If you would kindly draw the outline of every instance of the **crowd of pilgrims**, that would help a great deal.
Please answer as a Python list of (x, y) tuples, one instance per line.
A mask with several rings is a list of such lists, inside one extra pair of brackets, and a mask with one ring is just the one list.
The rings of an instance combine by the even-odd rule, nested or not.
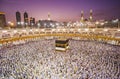
[(65, 52), (57, 51), (55, 51), (55, 39), (38, 39), (40, 40), (26, 42), (22, 44), (17, 45), (5, 46), (7, 47), (4, 46), (0, 48), (0, 79), (120, 79), (120, 46), (116, 46), (98, 42), (97, 41), (79, 40), (72, 40), (74, 39), (69, 40), (69, 44), (70, 48)]

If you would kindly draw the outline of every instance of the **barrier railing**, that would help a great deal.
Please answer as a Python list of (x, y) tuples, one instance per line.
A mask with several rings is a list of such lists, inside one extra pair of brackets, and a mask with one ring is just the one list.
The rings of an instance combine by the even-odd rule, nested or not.
[(46, 37), (52, 37), (50, 36), (57, 37), (65, 37), (69, 38), (78, 37), (83, 39), (94, 40), (98, 40), (107, 41), (105, 42), (110, 41), (114, 41), (119, 44), (120, 44), (120, 38), (111, 37), (98, 35), (88, 34), (80, 34), (76, 33), (78, 34), (68, 33), (70, 34), (66, 33), (56, 33), (52, 34), (40, 34), (32, 35), (17, 37), (13, 37), (4, 39), (0, 39), (0, 44), (4, 44), (5, 43), (17, 41), (22, 40), (29, 40), (37, 38)]

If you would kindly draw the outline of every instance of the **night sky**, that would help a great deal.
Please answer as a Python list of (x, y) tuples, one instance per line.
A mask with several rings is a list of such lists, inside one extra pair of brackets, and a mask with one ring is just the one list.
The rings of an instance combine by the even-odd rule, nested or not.
[[(112, 19), (119, 18), (120, 20), (120, 0), (0, 0), (0, 11), (5, 12), (6, 14), (7, 21), (15, 21), (15, 12), (20, 10), (22, 18), (25, 11), (29, 14), (29, 17), (35, 17), (37, 21), (38, 20), (43, 19), (47, 19), (47, 15), (49, 11), (50, 12), (52, 21), (53, 20), (60, 21), (79, 21), (80, 17), (80, 13), (82, 9), (83, 10), (85, 14), (84, 13), (85, 18), (88, 18), (89, 16), (89, 10), (92, 9), (93, 11), (93, 18), (98, 20), (101, 19)], [(22, 19), (23, 21), (23, 18)]]

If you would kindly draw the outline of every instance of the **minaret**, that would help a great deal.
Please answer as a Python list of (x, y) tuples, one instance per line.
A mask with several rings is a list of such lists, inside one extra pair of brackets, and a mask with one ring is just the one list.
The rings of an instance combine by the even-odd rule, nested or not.
[(48, 13), (48, 20), (52, 20), (50, 18), (50, 13)]
[(33, 19), (34, 18), (30, 17), (30, 26), (33, 26)]
[(90, 17), (89, 18), (91, 22), (93, 19), (93, 12), (91, 8), (90, 13)]
[(84, 20), (84, 11), (81, 11), (81, 17), (80, 21), (83, 22)]

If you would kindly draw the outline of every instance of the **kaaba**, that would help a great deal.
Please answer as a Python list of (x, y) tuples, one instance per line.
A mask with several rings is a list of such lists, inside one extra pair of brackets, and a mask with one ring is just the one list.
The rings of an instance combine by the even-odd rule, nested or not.
[(69, 47), (69, 39), (59, 39), (55, 40), (55, 47), (56, 45), (55, 50), (60, 51), (66, 51)]

